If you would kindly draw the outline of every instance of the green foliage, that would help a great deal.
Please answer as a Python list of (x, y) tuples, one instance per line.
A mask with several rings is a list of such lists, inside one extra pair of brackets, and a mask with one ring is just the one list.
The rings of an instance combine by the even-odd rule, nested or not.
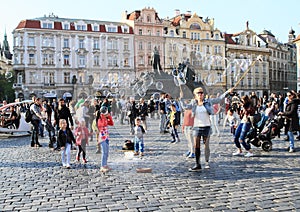
[(12, 77), (8, 79), (5, 76), (5, 74), (0, 74), (0, 101), (7, 100), (9, 102), (14, 102), (15, 100), (15, 95), (14, 91), (12, 87), (14, 82), (13, 81), (14, 77)]

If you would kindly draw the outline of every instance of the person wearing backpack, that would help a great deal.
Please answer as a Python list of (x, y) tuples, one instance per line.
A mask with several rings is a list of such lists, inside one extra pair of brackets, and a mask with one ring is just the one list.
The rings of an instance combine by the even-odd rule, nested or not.
[(39, 125), (41, 121), (41, 120), (45, 119), (42, 114), (41, 103), (42, 105), (42, 99), (40, 98), (36, 98), (34, 102), (30, 107), (30, 111), (32, 115), (31, 124), (33, 125), (32, 138), (31, 143), (31, 147), (42, 147), (38, 140), (39, 132)]

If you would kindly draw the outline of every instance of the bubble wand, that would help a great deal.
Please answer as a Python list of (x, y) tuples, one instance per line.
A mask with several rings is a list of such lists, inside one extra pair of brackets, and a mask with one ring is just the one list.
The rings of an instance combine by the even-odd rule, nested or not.
[(253, 61), (241, 77), (236, 83), (232, 89), (234, 89), (238, 86), (241, 81), (251, 69), (255, 64), (257, 60), (258, 61), (262, 62), (263, 60), (262, 61), (262, 56), (260, 55), (256, 58), (257, 59)]

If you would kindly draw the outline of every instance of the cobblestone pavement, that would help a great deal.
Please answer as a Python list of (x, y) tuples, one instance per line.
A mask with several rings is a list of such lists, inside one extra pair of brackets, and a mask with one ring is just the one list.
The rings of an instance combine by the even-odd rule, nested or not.
[[(100, 155), (96, 153), (96, 141), (91, 141), (87, 149), (88, 164), (74, 163), (75, 151), (72, 151), (72, 170), (64, 169), (61, 165), (59, 152), (52, 151), (47, 147), (48, 137), (41, 140), (43, 147), (37, 149), (30, 147), (30, 137), (11, 137), (1, 136), (0, 145), (0, 211), (300, 211), (300, 170), (299, 165), (300, 145), (297, 141), (298, 150), (294, 153), (287, 153), (286, 148), (289, 144), (280, 138), (273, 139), (273, 151), (265, 152), (260, 148), (254, 148), (255, 157), (249, 158), (231, 156), (235, 149), (228, 129), (223, 129), (220, 137), (211, 137), (211, 169), (204, 169), (200, 172), (188, 172), (188, 168), (194, 165), (194, 159), (186, 159), (183, 155), (187, 149), (186, 141), (180, 132), (181, 142), (176, 144), (170, 144), (170, 135), (166, 134), (162, 135), (158, 134), (158, 120), (151, 119), (145, 139), (145, 156), (141, 158), (132, 156), (130, 152), (120, 151), (125, 139), (132, 139), (128, 132), (129, 126), (116, 124), (110, 128), (111, 135), (109, 165), (114, 169), (105, 175), (99, 173)], [(152, 168), (152, 173), (137, 173), (136, 168)]]

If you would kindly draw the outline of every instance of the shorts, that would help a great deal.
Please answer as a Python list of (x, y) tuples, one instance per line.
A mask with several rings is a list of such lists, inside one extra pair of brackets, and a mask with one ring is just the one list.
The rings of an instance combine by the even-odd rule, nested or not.
[(196, 137), (208, 137), (210, 135), (211, 127), (209, 126), (205, 127), (194, 127), (193, 130), (193, 136)]

